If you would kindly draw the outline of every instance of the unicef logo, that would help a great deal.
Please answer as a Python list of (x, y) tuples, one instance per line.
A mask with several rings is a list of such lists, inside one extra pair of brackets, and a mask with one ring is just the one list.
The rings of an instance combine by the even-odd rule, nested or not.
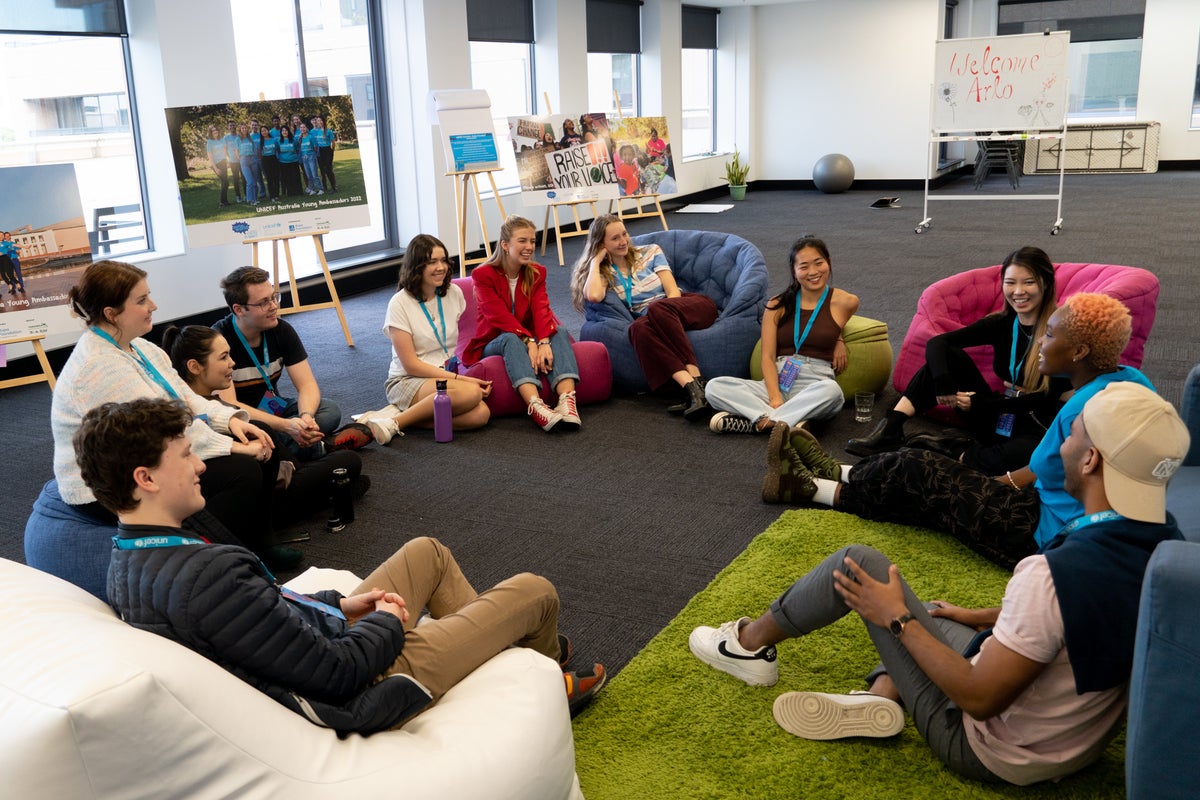
[(557, 195), (555, 191), (548, 191), (547, 193), (547, 197), (548, 199), (552, 199), (556, 198)]
[(243, 234), (249, 231), (249, 224), (243, 221), (239, 221), (232, 225), (232, 230), (236, 233)]

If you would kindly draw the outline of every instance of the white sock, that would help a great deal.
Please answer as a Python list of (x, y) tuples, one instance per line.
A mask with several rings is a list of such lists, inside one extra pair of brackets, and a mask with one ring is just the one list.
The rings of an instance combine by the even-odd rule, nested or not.
[(841, 469), (841, 483), (849, 483), (849, 475), (853, 465), (845, 464), (840, 465)]
[(839, 484), (838, 482), (820, 478), (815, 478), (816, 491), (811, 501), (813, 503), (832, 507), (834, 504), (835, 493)]

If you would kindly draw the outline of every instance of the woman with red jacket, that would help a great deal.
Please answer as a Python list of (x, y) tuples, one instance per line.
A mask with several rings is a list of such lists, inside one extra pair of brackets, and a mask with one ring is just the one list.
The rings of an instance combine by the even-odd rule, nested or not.
[[(472, 272), (478, 315), (477, 332), (463, 354), (463, 362), (469, 366), (490, 355), (502, 355), (512, 385), (528, 406), (527, 413), (542, 430), (549, 431), (560, 423), (577, 428), (581, 423), (576, 404), (575, 391), (579, 373), (569, 337), (550, 308), (546, 287), (546, 269), (533, 261), (537, 233), (534, 222), (512, 214), (502, 225), (497, 248), (490, 259)], [(546, 375), (559, 398), (555, 408), (548, 407), (539, 396), (542, 375)]]

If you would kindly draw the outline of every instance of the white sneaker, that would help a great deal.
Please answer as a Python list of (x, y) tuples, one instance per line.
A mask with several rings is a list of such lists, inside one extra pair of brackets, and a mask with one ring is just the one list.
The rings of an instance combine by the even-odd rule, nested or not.
[(716, 433), (729, 433), (750, 434), (759, 433), (754, 422), (746, 418), (723, 411), (719, 411), (709, 419), (710, 430)]
[(394, 419), (386, 418), (371, 418), (365, 422), (372, 434), (376, 442), (381, 445), (386, 445), (394, 438), (398, 436), (403, 438), (404, 434), (398, 428)]
[(548, 432), (563, 419), (563, 415), (556, 410), (550, 409), (540, 398), (536, 398), (528, 407), (527, 413), (539, 427)]
[(581, 419), (578, 413), (576, 399), (576, 391), (572, 391), (561, 394), (559, 397), (557, 406), (554, 410), (562, 416), (562, 422), (577, 427), (581, 427)]
[(826, 740), (850, 737), (889, 737), (900, 733), (905, 723), (904, 711), (899, 704), (887, 698), (865, 692), (857, 692), (845, 695), (810, 692), (786, 692), (774, 701), (773, 714), (778, 724), (786, 731), (801, 738), (816, 740)]
[(727, 622), (718, 627), (700, 626), (694, 629), (689, 637), (689, 648), (696, 657), (714, 668), (732, 675), (753, 686), (773, 686), (778, 680), (777, 649), (772, 645), (751, 652), (742, 647), (738, 641), (738, 632), (742, 624), (750, 621), (749, 617), (743, 617), (737, 620)]

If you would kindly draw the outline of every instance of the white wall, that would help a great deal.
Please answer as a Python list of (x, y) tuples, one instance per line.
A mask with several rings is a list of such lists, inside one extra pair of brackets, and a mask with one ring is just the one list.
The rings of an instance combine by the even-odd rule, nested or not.
[(1147, 0), (1145, 18), (1137, 113), (1138, 120), (1161, 122), (1159, 160), (1183, 160), (1200, 159), (1200, 130), (1190, 130), (1192, 105), (1195, 83), (1198, 45), (1200, 41), (1200, 4), (1192, 0)]
[(844, 0), (761, 6), (755, 12), (756, 49), (755, 82), (761, 99), (760, 113), (754, 120), (758, 166), (751, 179), (810, 180), (814, 163), (824, 154), (841, 152), (854, 162), (856, 179), (922, 179), (926, 172), (933, 45), (939, 34), (939, 0)]

